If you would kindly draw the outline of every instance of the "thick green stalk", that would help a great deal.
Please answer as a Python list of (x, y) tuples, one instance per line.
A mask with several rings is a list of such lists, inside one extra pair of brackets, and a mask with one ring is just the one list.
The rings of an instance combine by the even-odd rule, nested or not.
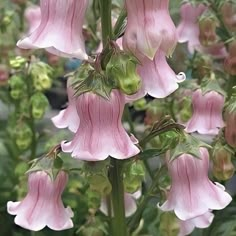
[(112, 186), (111, 200), (113, 213), (113, 217), (111, 221), (112, 234), (110, 235), (115, 236), (127, 236), (127, 231), (125, 217), (124, 196), (123, 174), (122, 171), (122, 161), (115, 159), (112, 158), (111, 161), (110, 175), (110, 179)]
[(100, 7), (101, 17), (102, 35), (102, 39), (103, 47), (105, 47), (108, 42), (112, 37), (112, 31), (111, 14), (111, 9), (112, 1), (110, 0), (100, 0)]
[[(111, 200), (111, 204), (112, 212), (109, 214), (113, 213), (113, 217), (111, 217), (111, 236), (127, 236), (127, 231), (125, 219), (124, 195), (123, 175), (122, 170), (122, 161), (111, 158), (111, 167), (109, 173), (109, 177), (112, 185)], [(102, 29), (102, 38), (103, 46), (104, 48), (112, 37), (111, 11), (112, 0), (100, 0), (101, 23)], [(109, 209), (109, 204), (108, 207)]]

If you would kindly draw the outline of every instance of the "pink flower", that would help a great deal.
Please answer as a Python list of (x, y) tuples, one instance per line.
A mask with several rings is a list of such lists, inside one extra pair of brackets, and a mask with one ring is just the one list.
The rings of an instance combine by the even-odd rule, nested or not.
[[(166, 60), (165, 54), (162, 50), (158, 50), (155, 56), (153, 61), (147, 58), (146, 58), (142, 61), (142, 65), (138, 66), (138, 72), (140, 76), (142, 79), (142, 86), (141, 90), (143, 91), (142, 97), (147, 93), (151, 96), (157, 98), (162, 98), (166, 97), (176, 90), (179, 86), (178, 87), (178, 83), (183, 81), (184, 79), (185, 81), (185, 75), (183, 74), (176, 75), (174, 71), (171, 69)], [(139, 93), (141, 96), (140, 92)]]
[(208, 152), (206, 148), (200, 148), (201, 159), (196, 158), (189, 154), (183, 154), (178, 157), (174, 160), (168, 163), (168, 168), (171, 176), (172, 182), (170, 191), (167, 199), (161, 207), (160, 205), (161, 210), (166, 211), (171, 211), (173, 210), (178, 218), (185, 221), (199, 216), (204, 214), (210, 210), (217, 210), (225, 208), (232, 200), (231, 196), (226, 192), (223, 186), (218, 183), (213, 184), (208, 178), (209, 160), (209, 156)]
[(110, 100), (106, 100), (98, 95), (88, 92), (78, 97), (76, 106), (78, 115), (80, 118), (80, 125), (75, 136), (71, 142), (67, 142), (63, 141), (61, 145), (64, 152), (72, 152), (72, 157), (74, 157), (83, 160), (92, 161), (105, 160), (109, 155), (117, 159), (125, 159), (133, 156), (139, 153), (139, 149), (135, 145), (122, 126), (121, 120), (125, 102), (124, 95), (117, 90), (113, 90), (111, 93)]
[(37, 29), (27, 37), (17, 42), (17, 46), (25, 49), (44, 48), (48, 51), (59, 56), (68, 57), (75, 57), (81, 59), (87, 59), (87, 55), (85, 51), (85, 47), (82, 32), (82, 28), (84, 17), (88, 2), (87, 0), (66, 0), (41, 0), (40, 5), (42, 17), (41, 18), (41, 22)]
[(209, 227), (213, 220), (214, 216), (215, 215), (210, 212), (207, 212), (204, 214), (191, 219), (185, 221), (181, 221), (180, 219), (180, 231), (178, 236), (183, 236), (188, 235), (193, 231), (195, 227), (200, 228), (205, 228)]
[(123, 43), (124, 49), (130, 51), (134, 54), (139, 58), (141, 58), (145, 56), (151, 59), (153, 59), (156, 53), (159, 48), (163, 51), (168, 55), (172, 53), (175, 46), (177, 42), (177, 38), (176, 29), (174, 24), (170, 16), (168, 8), (169, 6), (169, 0), (126, 0), (127, 16), (127, 25), (125, 33), (123, 39)]
[(171, 69), (166, 60), (165, 54), (162, 50), (158, 50), (155, 56), (153, 61), (147, 58), (142, 60), (142, 65), (139, 65), (137, 69), (139, 74), (142, 79), (142, 85), (139, 91), (135, 94), (130, 96), (126, 96), (126, 101), (133, 101), (141, 98), (148, 94), (153, 97), (158, 98), (162, 98), (166, 97), (176, 90), (179, 86), (177, 84), (185, 80), (185, 74), (180, 72), (177, 76), (174, 71)]
[(29, 30), (28, 28), (28, 34), (32, 33), (40, 24), (41, 20), (41, 10), (39, 6), (34, 5), (32, 6), (31, 6), (27, 8), (26, 9), (24, 14), (26, 21), (27, 19), (28, 26)]
[(68, 105), (66, 109), (61, 110), (58, 115), (55, 116), (51, 119), (54, 125), (58, 128), (67, 128), (67, 126), (69, 130), (75, 133), (77, 130), (79, 126), (80, 121), (79, 117), (77, 113), (76, 106), (76, 97), (74, 97), (74, 91), (70, 84), (70, 79), (68, 79), (67, 84), (68, 101)]
[(61, 230), (68, 229), (73, 227), (73, 223), (70, 217), (73, 217), (73, 213), (70, 208), (64, 208), (63, 204), (61, 200), (61, 195), (65, 187), (68, 180), (67, 174), (63, 171), (59, 172), (54, 182), (47, 173), (43, 171), (37, 171), (29, 174), (28, 181), (28, 193), (22, 201), (18, 202), (13, 202), (9, 201), (7, 204), (7, 209), (8, 213), (12, 215), (16, 215), (15, 219), (15, 223), (23, 228), (28, 229), (33, 231), (37, 231), (42, 230), (46, 225), (53, 230)]
[(199, 30), (198, 19), (203, 13), (207, 8), (205, 5), (201, 4), (195, 6), (190, 3), (186, 3), (181, 6), (180, 13), (181, 17), (181, 21), (178, 27), (177, 28), (178, 42), (182, 43), (187, 42), (188, 42), (188, 49), (190, 53), (192, 53), (197, 49), (200, 47), (199, 36)]
[[(132, 194), (130, 193), (124, 193), (124, 197), (125, 211), (125, 217), (129, 217), (135, 213), (137, 209), (137, 207), (136, 200), (141, 197), (141, 192), (139, 189), (138, 191)], [(101, 212), (102, 212), (106, 215), (108, 215), (108, 212), (106, 198), (102, 198), (102, 199), (100, 207)]]
[(196, 131), (201, 134), (207, 134), (214, 135), (218, 134), (219, 128), (223, 127), (224, 125), (223, 119), (222, 116), (222, 112), (224, 104), (224, 96), (214, 91), (207, 92), (207, 93), (203, 95), (200, 89), (198, 89), (193, 93), (192, 98), (193, 110), (193, 114), (191, 118), (188, 122), (186, 126), (186, 132), (190, 133)]
[(215, 58), (222, 58), (226, 57), (227, 53), (226, 49), (223, 43), (219, 42), (216, 43), (211, 45), (212, 46), (204, 47), (202, 46), (199, 40), (200, 31), (198, 21), (199, 17), (208, 9), (205, 5), (201, 4), (195, 6), (190, 3), (186, 3), (181, 6), (180, 13), (181, 17), (181, 21), (177, 28), (177, 33), (178, 41), (179, 43), (183, 43), (187, 42), (188, 44), (188, 51), (192, 54), (193, 54), (195, 50), (199, 52), (205, 53), (211, 55)]

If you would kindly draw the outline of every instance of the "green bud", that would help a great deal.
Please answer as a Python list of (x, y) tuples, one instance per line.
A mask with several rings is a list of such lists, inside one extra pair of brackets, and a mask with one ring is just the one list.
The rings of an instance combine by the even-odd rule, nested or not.
[(17, 147), (22, 150), (25, 150), (31, 145), (32, 139), (33, 134), (31, 129), (28, 124), (24, 123), (21, 123), (17, 125), (15, 129), (15, 138)]
[(127, 54), (122, 51), (116, 51), (111, 57), (106, 67), (106, 72), (107, 76), (113, 80), (114, 80), (114, 84), (116, 84), (118, 88), (126, 94), (129, 95), (135, 94), (139, 89), (141, 84), (141, 79), (137, 72), (136, 68), (138, 63), (137, 59), (131, 55)]
[(146, 99), (144, 98), (142, 98), (138, 100), (133, 103), (134, 107), (134, 109), (138, 111), (142, 111), (146, 109), (147, 105)]
[(18, 99), (22, 96), (23, 96), (26, 90), (26, 86), (25, 82), (23, 78), (17, 75), (13, 75), (10, 79), (9, 81), (10, 89), (11, 89), (10, 94), (13, 99)]
[(136, 160), (138, 161), (133, 162), (133, 161), (128, 163), (124, 168), (124, 184), (125, 192), (133, 193), (137, 191), (137, 190), (141, 188), (141, 185), (145, 175), (145, 172), (144, 167), (142, 161)]
[(107, 176), (101, 175), (91, 175), (87, 177), (91, 190), (95, 191), (99, 193), (103, 196), (103, 195), (107, 195), (111, 192), (112, 188), (111, 184)]
[(10, 66), (15, 69), (17, 69), (23, 66), (24, 66), (27, 61), (26, 59), (20, 56), (19, 56), (15, 57), (16, 58), (10, 60)]
[(175, 213), (169, 212), (165, 212), (161, 214), (160, 219), (160, 235), (165, 236), (178, 236), (180, 229), (180, 227), (179, 222), (177, 218), (174, 214)]
[(39, 93), (35, 93), (31, 98), (32, 115), (35, 119), (40, 119), (44, 116), (45, 112), (49, 105), (49, 103), (47, 98), (43, 93), (37, 92)]
[(53, 70), (49, 65), (45, 63), (40, 61), (41, 62), (37, 62), (33, 63), (32, 64), (29, 71), (33, 79), (33, 83), (35, 88), (37, 91), (41, 91), (46, 90), (51, 88), (52, 84), (52, 80), (50, 77), (52, 74)]
[(181, 121), (186, 122), (191, 118), (192, 114), (192, 102), (190, 98), (188, 97), (184, 97), (183, 100), (182, 100), (180, 105), (182, 108), (179, 113), (180, 115), (180, 117)]
[(234, 174), (235, 170), (235, 168), (231, 160), (231, 156), (232, 157), (234, 153), (232, 149), (232, 152), (231, 149), (225, 145), (225, 146), (220, 145), (222, 144), (218, 144), (214, 146), (212, 157), (213, 155), (213, 175), (219, 180), (227, 180), (231, 178)]
[(41, 74), (37, 75), (37, 76), (33, 78), (33, 84), (36, 90), (39, 91), (43, 91), (51, 88), (52, 84), (52, 81), (47, 74)]
[(78, 232), (77, 230), (78, 235), (85, 236), (103, 236), (108, 235), (107, 232), (107, 227), (106, 223), (102, 222), (97, 218), (93, 216), (88, 220), (88, 222), (86, 224), (79, 228)]

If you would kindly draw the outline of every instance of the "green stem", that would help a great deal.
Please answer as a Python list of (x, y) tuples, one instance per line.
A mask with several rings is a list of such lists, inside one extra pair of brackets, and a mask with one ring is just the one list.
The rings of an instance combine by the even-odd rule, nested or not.
[(130, 133), (131, 133), (135, 135), (135, 131), (134, 124), (133, 124), (131, 115), (129, 109), (128, 105), (126, 104), (125, 106), (123, 115), (125, 120), (128, 122), (130, 130), (129, 129)]
[(165, 167), (163, 165), (159, 170), (154, 177), (151, 185), (148, 191), (144, 196), (141, 201), (136, 212), (135, 213), (128, 223), (129, 229), (130, 227), (131, 232), (136, 229), (136, 228), (140, 221), (143, 211), (147, 205), (148, 202), (153, 195), (154, 194), (158, 191), (155, 190), (160, 188), (158, 188), (159, 178), (162, 171)]
[[(31, 160), (36, 158), (37, 142), (36, 131), (35, 122), (34, 118), (32, 114), (32, 107), (30, 104), (29, 119), (29, 124), (32, 131), (33, 137), (32, 135), (31, 152)], [(32, 80), (29, 74), (27, 74), (26, 77), (27, 77), (26, 80), (28, 100), (30, 101), (31, 98), (33, 94), (33, 91)]]
[(111, 235), (114, 236), (127, 236), (127, 231), (125, 219), (124, 195), (123, 177), (122, 168), (122, 161), (111, 158), (111, 159), (110, 180), (112, 185), (111, 199), (113, 214), (112, 222), (111, 226), (112, 230)]
[(102, 38), (103, 46), (104, 48), (106, 45), (112, 37), (112, 31), (111, 14), (111, 9), (112, 1), (110, 0), (100, 0), (100, 4), (101, 18), (102, 34)]

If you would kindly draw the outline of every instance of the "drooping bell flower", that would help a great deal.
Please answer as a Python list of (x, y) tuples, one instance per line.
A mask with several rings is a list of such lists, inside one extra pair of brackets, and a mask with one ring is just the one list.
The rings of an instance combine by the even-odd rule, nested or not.
[(190, 53), (192, 53), (199, 47), (200, 47), (199, 37), (199, 33), (198, 18), (202, 15), (204, 11), (206, 11), (207, 7), (202, 4), (201, 4), (194, 6), (190, 3), (186, 3), (182, 5), (180, 9), (181, 21), (177, 28), (178, 42), (183, 43), (188, 42), (188, 49)]
[(180, 231), (178, 235), (179, 236), (183, 236), (188, 235), (193, 231), (195, 227), (198, 228), (206, 228), (210, 226), (213, 220), (214, 216), (214, 214), (209, 211), (204, 214), (188, 220), (184, 221), (181, 220), (179, 221), (180, 225)]
[(51, 119), (54, 125), (58, 128), (67, 128), (67, 126), (69, 130), (75, 133), (77, 130), (79, 126), (80, 121), (79, 117), (77, 113), (76, 106), (76, 97), (74, 97), (74, 91), (72, 87), (71, 88), (71, 83), (70, 79), (68, 79), (67, 84), (68, 103), (68, 104), (67, 108), (60, 111), (59, 114), (55, 116)]
[(27, 37), (22, 39), (23, 40), (18, 41), (17, 46), (24, 49), (31, 49), (44, 48), (48, 51), (59, 56), (66, 57), (74, 57), (80, 59), (87, 59), (87, 55), (85, 51), (85, 47), (82, 32), (82, 28), (85, 12), (88, 4), (88, 0), (66, 0), (40, 0), (41, 16), (41, 22), (37, 29)]
[(225, 191), (224, 187), (218, 183), (213, 183), (209, 180), (208, 176), (209, 162), (209, 156), (208, 152), (206, 148), (200, 147), (199, 150), (200, 154), (200, 158), (197, 158), (189, 154), (184, 153), (178, 157), (174, 160), (168, 163), (168, 167), (172, 182), (170, 191), (167, 199), (161, 207), (160, 205), (160, 209), (164, 211), (174, 211), (177, 217), (182, 220), (188, 220), (204, 214), (210, 210), (219, 210), (224, 208), (230, 203), (232, 199), (230, 195)]
[(61, 197), (63, 191), (67, 183), (68, 179), (68, 175), (64, 171), (60, 171), (57, 176), (55, 180), (52, 180), (46, 172), (42, 171), (35, 172), (30, 172), (28, 179), (28, 192), (25, 198), (21, 201), (17, 202), (13, 202), (9, 201), (7, 204), (7, 209), (8, 213), (12, 215), (16, 215), (15, 219), (15, 223), (23, 228), (35, 231), (43, 230), (42, 229), (47, 226), (53, 230), (57, 230), (56, 231), (68, 229), (73, 227), (73, 223), (70, 217), (73, 217), (73, 213), (69, 207), (65, 208), (62, 202)]
[(136, 100), (148, 94), (153, 97), (158, 98), (162, 98), (166, 97), (176, 90), (179, 86), (177, 84), (185, 80), (185, 74), (180, 72), (177, 76), (174, 71), (171, 69), (166, 60), (165, 54), (162, 50), (158, 50), (155, 56), (153, 61), (147, 58), (143, 59), (142, 64), (137, 67), (138, 73), (142, 79), (142, 84), (140, 90), (135, 94), (127, 97), (126, 101)]
[(197, 132), (201, 134), (205, 134), (214, 135), (218, 134), (220, 128), (224, 126), (224, 123), (222, 117), (222, 112), (224, 104), (224, 96), (220, 94), (215, 91), (210, 91), (205, 94), (201, 93), (203, 92), (199, 89), (194, 92), (192, 96), (193, 114), (191, 118), (186, 125), (186, 132), (191, 133), (196, 131)]
[(145, 56), (151, 59), (153, 59), (156, 53), (159, 48), (163, 51), (169, 56), (173, 51), (177, 42), (176, 28), (170, 16), (168, 8), (169, 6), (169, 0), (126, 0), (127, 18), (127, 25), (125, 33), (123, 39), (123, 45), (124, 49), (132, 52), (136, 56), (140, 59)]
[(187, 43), (188, 49), (188, 51), (192, 54), (193, 54), (195, 50), (199, 52), (205, 53), (210, 55), (217, 59), (223, 58), (226, 57), (227, 53), (226, 49), (223, 43), (222, 42), (218, 42), (214, 43), (209, 46), (205, 47), (201, 45), (199, 38), (200, 34), (199, 23), (198, 21), (200, 16), (207, 10), (207, 7), (203, 4), (193, 5), (190, 3), (184, 3), (181, 7), (180, 11), (181, 19), (181, 20), (177, 28), (177, 34), (178, 42), (181, 43)]
[(66, 152), (72, 153), (72, 157), (82, 160), (95, 161), (103, 160), (110, 156), (117, 159), (125, 159), (133, 156), (139, 153), (139, 149), (135, 146), (133, 138), (128, 135), (122, 125), (121, 120), (125, 102), (125, 99), (123, 94), (117, 90), (112, 90), (109, 101), (91, 92), (85, 93), (78, 97), (76, 103), (77, 112), (80, 119), (80, 125), (72, 141), (68, 142), (63, 141), (61, 145), (63, 151)]
[(24, 15), (26, 20), (27, 20), (28, 26), (28, 34), (32, 33), (40, 24), (41, 20), (41, 10), (39, 6), (34, 5), (32, 6), (28, 6), (30, 7), (26, 8)]
[(235, 32), (236, 30), (236, 6), (234, 2), (226, 1), (225, 1), (221, 7), (222, 19), (226, 27), (231, 31)]
[[(136, 201), (141, 195), (141, 191), (139, 190), (133, 194), (124, 192), (124, 201), (125, 213), (125, 217), (129, 217), (135, 213), (137, 209), (137, 206)], [(102, 198), (100, 207), (99, 209), (106, 215), (108, 215), (107, 203), (106, 198)]]

